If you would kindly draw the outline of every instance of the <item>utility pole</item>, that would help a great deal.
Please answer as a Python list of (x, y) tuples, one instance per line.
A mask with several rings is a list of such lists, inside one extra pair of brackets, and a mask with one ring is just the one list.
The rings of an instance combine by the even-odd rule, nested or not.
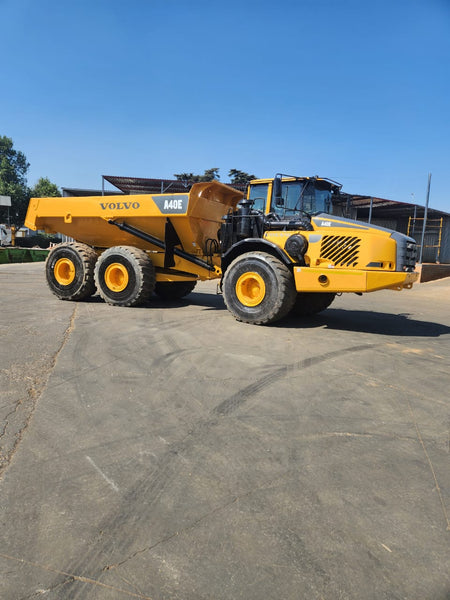
[(420, 251), (419, 261), (420, 265), (422, 262), (425, 235), (427, 220), (427, 216), (429, 201), (430, 192), (431, 178), (432, 174), (430, 172), (428, 176), (428, 181), (426, 201), (424, 216), (422, 232), (421, 246)]

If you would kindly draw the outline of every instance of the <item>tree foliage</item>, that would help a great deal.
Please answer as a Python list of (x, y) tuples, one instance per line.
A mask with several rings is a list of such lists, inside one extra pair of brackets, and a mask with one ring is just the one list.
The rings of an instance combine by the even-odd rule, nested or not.
[(53, 183), (46, 177), (41, 177), (35, 185), (34, 187), (29, 190), (30, 197), (34, 198), (55, 197), (61, 197), (61, 192), (57, 185)]
[(220, 178), (219, 172), (219, 168), (212, 168), (205, 170), (204, 174), (202, 177), (201, 181), (208, 181), (219, 180)]
[(198, 175), (191, 173), (186, 173), (174, 174), (177, 180), (192, 183), (202, 182), (206, 182), (220, 179), (219, 168), (211, 168), (206, 170), (205, 170), (203, 175)]
[(228, 174), (231, 179), (231, 183), (235, 185), (247, 185), (251, 180), (256, 179), (256, 176), (237, 169), (230, 169)]
[[(219, 168), (211, 168), (206, 170), (203, 175), (199, 175), (191, 173), (186, 173), (174, 174), (177, 180), (192, 183), (218, 180), (220, 179)], [(236, 169), (231, 169), (228, 174), (231, 179), (230, 184), (244, 186), (248, 184), (251, 180), (256, 178), (255, 175)]]
[[(50, 197), (61, 196), (60, 189), (46, 177), (41, 177), (31, 190), (27, 185), (27, 173), (30, 166), (24, 153), (15, 149), (12, 138), (4, 136), (0, 136), (0, 195), (11, 196), (11, 208), (9, 212), (10, 224), (21, 227), (24, 222), (30, 197)], [(0, 219), (5, 218), (5, 215), (1, 214)]]
[(0, 136), (0, 195), (11, 196), (11, 208), (10, 215), (11, 223), (17, 226), (23, 225), (29, 200), (26, 175), (30, 166), (24, 154), (20, 151), (15, 150), (12, 139), (5, 136)]

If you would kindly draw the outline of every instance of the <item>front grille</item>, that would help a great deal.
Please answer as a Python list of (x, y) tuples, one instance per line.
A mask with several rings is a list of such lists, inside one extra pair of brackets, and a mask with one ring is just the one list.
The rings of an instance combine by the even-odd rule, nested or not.
[(328, 260), (337, 266), (348, 267), (356, 267), (358, 263), (361, 239), (357, 237), (345, 236), (339, 236), (325, 235), (322, 240), (320, 255), (321, 258)]

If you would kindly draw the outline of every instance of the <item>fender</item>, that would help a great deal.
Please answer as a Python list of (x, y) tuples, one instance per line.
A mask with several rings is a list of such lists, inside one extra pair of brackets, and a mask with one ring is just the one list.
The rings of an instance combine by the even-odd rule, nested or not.
[(247, 252), (256, 251), (262, 251), (275, 257), (282, 261), (286, 266), (290, 267), (294, 264), (287, 254), (280, 247), (273, 243), (261, 238), (247, 238), (238, 242), (229, 248), (226, 253), (222, 255), (221, 264), (222, 274), (222, 278), (227, 268), (236, 257)]

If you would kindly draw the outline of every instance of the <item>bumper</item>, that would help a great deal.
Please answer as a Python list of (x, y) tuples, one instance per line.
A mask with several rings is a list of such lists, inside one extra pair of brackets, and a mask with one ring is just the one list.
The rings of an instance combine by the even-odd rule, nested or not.
[(419, 274), (415, 272), (391, 272), (336, 269), (322, 269), (306, 267), (294, 267), (294, 275), (297, 292), (370, 292), (385, 289), (391, 289), (395, 290), (410, 289), (414, 283), (418, 280)]

